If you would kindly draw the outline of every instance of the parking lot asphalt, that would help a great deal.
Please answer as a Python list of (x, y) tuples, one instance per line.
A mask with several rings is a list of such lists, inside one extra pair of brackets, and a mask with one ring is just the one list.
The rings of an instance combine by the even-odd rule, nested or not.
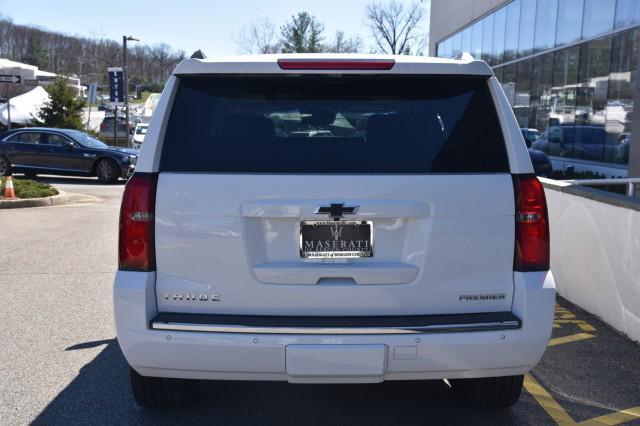
[(367, 424), (441, 424), (532, 425), (563, 424), (605, 425), (624, 424), (640, 425), (640, 346), (615, 332), (601, 321), (559, 298), (552, 340), (543, 360), (525, 380), (525, 389), (519, 402), (511, 409), (495, 412), (478, 410), (460, 405), (452, 396), (444, 381), (389, 382), (370, 385), (300, 385), (266, 382), (204, 382), (200, 384), (201, 396), (190, 405), (178, 410), (151, 412), (136, 407), (129, 389), (128, 368), (115, 339), (111, 290), (116, 267), (117, 223), (123, 184), (102, 186), (92, 179), (44, 178), (66, 192), (85, 195), (79, 202), (61, 206), (0, 211), (0, 288), (4, 297), (0, 315), (0, 424), (185, 424)]

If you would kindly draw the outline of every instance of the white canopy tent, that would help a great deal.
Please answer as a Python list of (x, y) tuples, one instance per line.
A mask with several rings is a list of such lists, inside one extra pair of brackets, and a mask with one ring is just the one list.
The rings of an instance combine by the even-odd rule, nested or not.
[[(29, 125), (32, 121), (34, 117), (38, 117), (39, 111), (42, 105), (50, 99), (49, 95), (45, 89), (38, 85), (32, 90), (21, 95), (11, 98), (9, 103), (11, 108), (10, 114), (12, 123), (19, 125)], [(6, 126), (8, 125), (8, 118), (7, 103), (0, 105), (0, 123)]]

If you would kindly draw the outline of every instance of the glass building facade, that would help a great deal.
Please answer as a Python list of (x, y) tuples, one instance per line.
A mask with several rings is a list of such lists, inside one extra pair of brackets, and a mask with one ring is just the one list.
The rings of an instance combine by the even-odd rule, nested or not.
[(627, 166), (631, 136), (631, 123), (634, 99), (635, 74), (640, 46), (640, 0), (513, 0), (447, 38), (437, 44), (437, 57), (454, 57), (462, 52), (468, 52), (492, 66), (513, 108), (521, 128), (535, 128), (542, 134), (532, 145), (554, 157)]

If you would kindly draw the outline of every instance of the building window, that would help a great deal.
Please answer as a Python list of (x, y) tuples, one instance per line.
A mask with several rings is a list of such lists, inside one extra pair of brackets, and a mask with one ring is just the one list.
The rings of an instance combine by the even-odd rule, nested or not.
[(517, 63), (515, 94), (513, 107), (518, 123), (521, 128), (526, 128), (530, 127), (529, 122), (530, 109), (531, 91), (531, 82), (532, 60), (528, 59)]
[[(449, 58), (451, 57), (452, 49), (452, 42), (451, 38), (449, 38), (440, 43), (439, 45), (439, 49), (438, 56), (441, 57), (445, 58)], [(440, 51), (441, 48), (441, 53)]]
[(584, 4), (584, 0), (561, 0), (558, 6), (557, 21), (556, 46), (560, 46), (574, 42), (580, 39), (582, 28), (582, 21)]
[(472, 25), (472, 48), (471, 53), (475, 59), (482, 59), (482, 36), (483, 30), (481, 20)]
[(462, 51), (464, 52), (471, 53), (472, 49), (472, 29), (471, 27), (467, 27), (463, 32), (462, 30)]
[(509, 101), (510, 105), (514, 105), (515, 100), (516, 86), (516, 64), (511, 64), (502, 68), (502, 79), (501, 81), (503, 89)]
[(611, 31), (613, 28), (614, 17), (616, 6), (616, 0), (585, 0), (584, 11), (584, 17), (582, 35), (583, 38), (589, 38)]
[(502, 8), (494, 13), (493, 37), (492, 50), (492, 54), (493, 60), (495, 64), (499, 64), (503, 62), (504, 54), (505, 33), (506, 21), (506, 8)]
[(640, 23), (640, 1), (636, 0), (618, 0), (617, 2), (615, 18), (615, 28), (622, 28)]
[(634, 103), (633, 99), (638, 49), (640, 49), (640, 29), (634, 29), (613, 36), (612, 47), (611, 64), (609, 78), (609, 89), (605, 119), (605, 130), (615, 142), (616, 147), (613, 162), (627, 165), (631, 140), (631, 128)]
[(556, 25), (558, 6), (558, 0), (538, 0), (536, 12), (535, 37), (534, 46), (534, 52), (538, 52), (549, 49), (554, 47), (555, 43)]
[(533, 143), (533, 147), (554, 156), (574, 157), (573, 146), (564, 143), (565, 139), (573, 139), (573, 131), (576, 112), (576, 89), (577, 85), (580, 53), (580, 46), (553, 52), (552, 84), (549, 102), (548, 129), (542, 133), (539, 139)]
[(576, 127), (574, 151), (575, 158), (596, 161), (614, 162), (615, 141), (610, 138), (605, 131), (605, 116), (607, 101), (610, 62), (611, 58), (611, 36), (586, 43), (581, 45), (580, 60), (576, 98), (576, 114), (575, 121)]
[(452, 39), (452, 56), (455, 57), (460, 54), (462, 50), (462, 45), (461, 47), (462, 41), (462, 34), (459, 32), (453, 36)]
[(492, 57), (492, 50), (494, 15), (492, 14), (482, 20), (483, 33), (482, 42), (482, 59), (490, 65), (494, 65), (494, 61)]
[(549, 115), (551, 111), (552, 91), (553, 61), (553, 53), (537, 56), (533, 60), (531, 83), (531, 104), (529, 126), (537, 129), (541, 132), (545, 131), (549, 125)]
[(517, 53), (519, 33), (520, 11), (520, 0), (515, 0), (506, 7), (506, 30), (504, 54), (504, 61), (508, 62), (515, 59)]
[(500, 82), (502, 81), (503, 73), (503, 67), (494, 69), (494, 74), (496, 79)]
[(522, 57), (530, 55), (533, 51), (536, 10), (536, 0), (522, 0), (521, 10), (519, 36), (518, 51), (518, 57)]

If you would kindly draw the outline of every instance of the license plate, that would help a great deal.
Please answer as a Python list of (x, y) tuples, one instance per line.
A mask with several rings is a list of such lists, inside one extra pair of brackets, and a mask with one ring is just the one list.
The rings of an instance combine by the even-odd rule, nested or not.
[(373, 225), (371, 221), (302, 221), (300, 227), (300, 257), (305, 258), (357, 258), (373, 256)]

